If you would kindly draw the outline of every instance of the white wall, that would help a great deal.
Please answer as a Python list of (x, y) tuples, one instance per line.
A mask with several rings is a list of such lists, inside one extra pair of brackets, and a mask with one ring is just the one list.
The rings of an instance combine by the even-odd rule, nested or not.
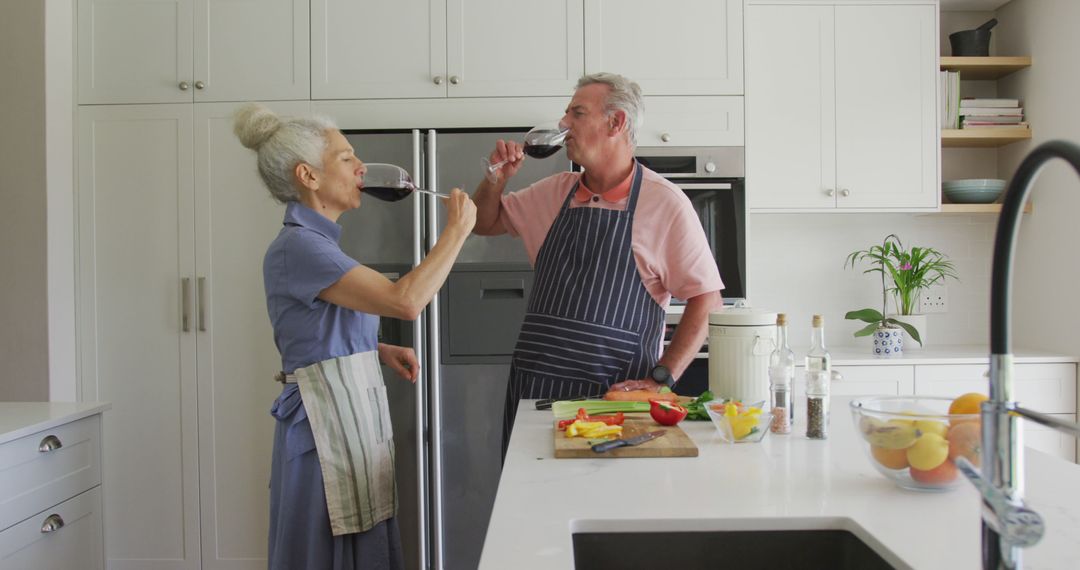
[[(1035, 346), (1074, 355), (1080, 354), (1080, 344), (1072, 334), (1080, 315), (1080, 299), (1075, 292), (1080, 281), (1080, 225), (1076, 220), (1080, 207), (1080, 177), (1060, 160), (1047, 165), (1033, 187), (1032, 198), (1034, 212), (1023, 217), (1017, 247), (1014, 280), (1014, 343), (1018, 346)], [(1080, 51), (1080, 3), (1073, 0), (1014, 0), (998, 10), (997, 46), (1000, 54), (1032, 55), (1032, 67), (1003, 79), (998, 83), (1001, 96), (1022, 98), (1032, 130), (1033, 141), (1010, 145), (999, 151), (1000, 169), (1012, 173), (1023, 157), (1039, 143), (1053, 139), (1065, 139), (1080, 145), (1080, 68), (1076, 62)]]
[(8, 2), (4, 8), (4, 17), (0, 22), (0, 74), (5, 83), (0, 95), (0, 170), (4, 174), (0, 186), (4, 218), (0, 224), (0, 365), (0, 401), (48, 400), (47, 272), (46, 267), (45, 94), (44, 7), (42, 2)]
[[(896, 233), (907, 246), (930, 246), (943, 252), (954, 262), (961, 281), (950, 280), (947, 286), (949, 309), (947, 313), (928, 315), (929, 340), (930, 344), (986, 344), (988, 340), (989, 264), (994, 217), (978, 215), (923, 214), (752, 214), (750, 224), (748, 280), (752, 305), (788, 313), (793, 346), (808, 346), (811, 314), (820, 313), (826, 318), (826, 343), (833, 346), (869, 345), (869, 339), (854, 339), (853, 333), (864, 326), (863, 322), (843, 320), (845, 312), (868, 307), (881, 308), (881, 283), (878, 274), (864, 275), (865, 264), (855, 270), (843, 268), (845, 259), (850, 252), (877, 244), (889, 233)], [(894, 310), (890, 300), (889, 313)]]

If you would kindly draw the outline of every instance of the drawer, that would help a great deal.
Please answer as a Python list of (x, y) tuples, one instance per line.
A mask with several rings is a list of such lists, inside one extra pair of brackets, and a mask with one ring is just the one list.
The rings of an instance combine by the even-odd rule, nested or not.
[[(99, 570), (104, 569), (102, 508), (100, 486), (94, 488), (59, 504), (35, 514), (18, 524), (0, 532), (0, 569), (68, 570), (76, 568), (82, 570)], [(46, 532), (46, 525), (52, 529)]]
[(729, 146), (744, 146), (744, 119), (743, 96), (693, 97), (674, 97), (654, 96), (645, 98), (645, 120), (638, 130), (637, 135), (638, 147)]
[[(833, 366), (833, 370), (840, 374), (841, 379), (830, 383), (830, 395), (836, 397), (891, 396), (911, 396), (914, 388), (914, 367), (907, 365), (869, 365), (867, 366)], [(794, 395), (801, 403), (805, 399), (805, 367), (799, 366), (796, 370)]]
[(533, 284), (534, 273), (530, 271), (463, 271), (451, 273), (447, 281), (446, 308), (446, 318), (442, 324), (445, 331), (444, 354), (451, 357), (510, 356), (514, 350)]
[[(0, 445), (0, 530), (5, 529), (49, 507), (60, 503), (101, 483), (100, 415), (96, 415), (40, 432)], [(47, 450), (50, 443), (57, 448)]]
[[(1051, 414), (1074, 414), (1077, 410), (1076, 365), (1069, 363), (1054, 364), (1014, 364), (1014, 381), (1015, 399), (1024, 407)], [(918, 365), (915, 371), (915, 390), (918, 395), (953, 397), (969, 392), (989, 393), (988, 365)]]

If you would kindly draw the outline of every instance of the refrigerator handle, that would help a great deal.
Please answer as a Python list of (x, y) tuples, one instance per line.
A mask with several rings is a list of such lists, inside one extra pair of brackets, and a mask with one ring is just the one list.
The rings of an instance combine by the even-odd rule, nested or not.
[[(430, 511), (428, 450), (427, 442), (428, 374), (430, 369), (427, 362), (426, 315), (422, 313), (414, 322), (412, 342), (417, 359), (421, 366), (421, 375), (416, 383), (415, 412), (416, 419), (417, 489), (418, 507), (417, 533), (419, 549), (418, 558), (420, 569), (430, 569), (430, 551), (429, 522), (431, 518)], [(412, 203), (412, 268), (418, 266), (422, 260), (424, 250), (423, 199), (419, 193), (414, 193)], [(419, 180), (422, 172), (422, 132), (414, 129), (412, 132), (413, 178)]]
[[(445, 563), (445, 541), (443, 475), (442, 418), (441, 399), (440, 339), (439, 334), (440, 328), (439, 293), (435, 294), (427, 310), (428, 354), (428, 367), (430, 382), (429, 394), (431, 415), (432, 465), (432, 503), (433, 539), (432, 543), (433, 569), (443, 570)], [(437, 149), (436, 130), (428, 130), (426, 152), (426, 181), (429, 189), (438, 192), (437, 167), (436, 157)], [(425, 195), (423, 199), (427, 206), (425, 213), (427, 233), (427, 252), (434, 247), (438, 239), (438, 204), (437, 197), (433, 195)]]

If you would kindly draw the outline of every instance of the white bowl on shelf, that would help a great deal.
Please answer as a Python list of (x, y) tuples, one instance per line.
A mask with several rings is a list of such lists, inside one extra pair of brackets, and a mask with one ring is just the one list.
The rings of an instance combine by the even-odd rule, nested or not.
[(945, 197), (952, 203), (994, 203), (1005, 189), (1007, 181), (999, 179), (962, 179), (942, 182), (942, 190)]

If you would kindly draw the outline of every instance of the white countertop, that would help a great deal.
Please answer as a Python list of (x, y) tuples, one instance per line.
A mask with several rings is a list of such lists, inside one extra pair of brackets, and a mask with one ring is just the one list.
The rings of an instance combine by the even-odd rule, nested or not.
[(0, 402), (0, 444), (102, 412), (111, 408), (111, 403), (93, 402), (70, 403), (66, 402)]
[[(932, 345), (922, 348), (913, 349), (906, 347), (902, 358), (879, 358), (871, 355), (869, 345), (864, 346), (828, 346), (833, 366), (875, 365), (892, 366), (901, 365), (955, 364), (989, 364), (989, 347), (980, 345)], [(1022, 348), (1013, 350), (1014, 363), (1075, 363), (1080, 361), (1076, 356), (1067, 356), (1039, 350)], [(792, 347), (799, 359), (806, 354), (808, 347)]]
[[(521, 404), (486, 538), (480, 567), (486, 569), (573, 569), (571, 530), (749, 530), (831, 528), (849, 529), (896, 566), (923, 569), (980, 567), (980, 499), (973, 487), (965, 482), (946, 493), (924, 493), (902, 490), (876, 472), (860, 448), (847, 407), (848, 398), (834, 398), (829, 440), (813, 441), (796, 434), (781, 436), (769, 433), (760, 444), (723, 444), (709, 421), (680, 423), (701, 450), (698, 458), (553, 459), (551, 412), (536, 412), (529, 401)], [(1025, 568), (1075, 568), (1080, 540), (1080, 466), (1031, 450), (1026, 453), (1027, 503), (1044, 517), (1048, 531), (1040, 544), (1025, 551)], [(795, 431), (800, 433), (806, 424), (798, 420)]]

